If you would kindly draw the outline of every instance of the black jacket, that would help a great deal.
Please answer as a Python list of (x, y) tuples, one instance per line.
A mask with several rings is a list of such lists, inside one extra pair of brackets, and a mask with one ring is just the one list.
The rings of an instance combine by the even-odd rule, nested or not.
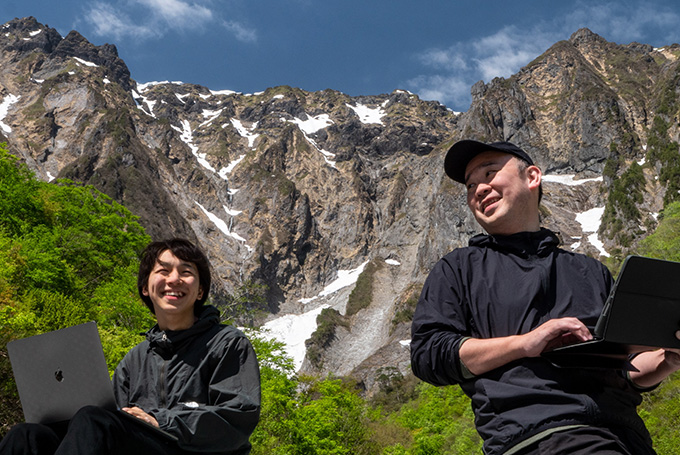
[(435, 385), (459, 384), (471, 399), (477, 429), (484, 441), (485, 454), (501, 454), (521, 441), (551, 428), (575, 424), (623, 425), (638, 432), (643, 439), (649, 441), (649, 434), (635, 411), (642, 397), (621, 372), (613, 370), (558, 369), (542, 358), (528, 358), (516, 361), (476, 377), (464, 373), (459, 356), (460, 343), (467, 337), (482, 338), (501, 337), (526, 333), (550, 319), (570, 316), (578, 318), (590, 327), (594, 327), (612, 284), (611, 274), (598, 260), (558, 249), (558, 238), (551, 232), (544, 229), (539, 232), (502, 236), (477, 236), (471, 239), (469, 247), (454, 250), (437, 263), (427, 279), (415, 312), (412, 327), (411, 359), (413, 372), (422, 379)]
[(192, 451), (220, 454), (247, 454), (250, 450), (249, 437), (258, 422), (260, 410), (260, 380), (257, 360), (251, 345), (243, 333), (233, 327), (219, 324), (219, 313), (214, 307), (206, 306), (202, 310), (196, 323), (188, 330), (163, 332), (156, 326), (147, 332), (146, 339), (131, 350), (118, 365), (113, 378), (114, 390), (119, 407), (137, 406), (149, 413), (159, 422), (160, 428), (179, 437), (179, 447)]

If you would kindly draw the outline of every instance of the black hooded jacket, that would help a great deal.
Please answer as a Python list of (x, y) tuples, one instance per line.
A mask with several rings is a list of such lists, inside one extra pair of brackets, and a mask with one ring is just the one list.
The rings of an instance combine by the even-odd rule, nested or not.
[(651, 444), (648, 432), (635, 410), (642, 397), (622, 372), (604, 369), (558, 369), (542, 358), (524, 358), (478, 376), (464, 371), (459, 356), (460, 344), (468, 337), (487, 339), (527, 333), (550, 319), (576, 316), (589, 327), (594, 327), (612, 285), (612, 277), (604, 265), (594, 259), (558, 248), (559, 239), (551, 232), (544, 229), (539, 232), (500, 236), (481, 235), (472, 238), (468, 247), (454, 250), (436, 264), (425, 283), (412, 323), (411, 362), (416, 376), (435, 385), (459, 384), (471, 399), (477, 429), (484, 441), (484, 449), (487, 454), (501, 454), (520, 442), (547, 430), (574, 425), (622, 425), (633, 430)]
[(137, 406), (153, 416), (158, 421), (160, 428), (178, 437), (180, 447), (190, 451), (218, 454), (247, 454), (250, 450), (249, 437), (258, 422), (260, 410), (260, 378), (257, 360), (251, 345), (243, 333), (231, 326), (219, 324), (219, 313), (213, 306), (202, 307), (197, 323), (187, 330), (162, 332), (157, 325), (147, 332), (146, 339), (131, 350), (118, 365), (113, 377), (114, 391), (119, 407)]

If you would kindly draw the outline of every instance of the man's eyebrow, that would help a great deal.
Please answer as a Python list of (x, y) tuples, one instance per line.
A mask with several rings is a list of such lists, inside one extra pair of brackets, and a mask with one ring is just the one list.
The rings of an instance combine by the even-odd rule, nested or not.
[[(179, 266), (182, 267), (189, 267), (197, 270), (197, 266), (192, 262), (188, 261), (184, 261), (180, 260), (180, 262)], [(169, 267), (172, 265), (168, 262), (162, 261), (158, 258), (155, 263), (163, 267)]]
[(477, 170), (481, 168), (488, 167), (498, 163), (498, 160), (490, 159), (488, 161), (482, 162), (482, 163), (478, 165), (465, 176), (465, 183), (467, 183), (471, 175)]

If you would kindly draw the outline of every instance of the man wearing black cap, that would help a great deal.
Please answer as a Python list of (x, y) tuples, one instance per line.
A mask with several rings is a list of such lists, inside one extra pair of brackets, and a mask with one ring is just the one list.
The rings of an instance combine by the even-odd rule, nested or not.
[(466, 186), (468, 207), (487, 234), (473, 237), (467, 247), (454, 250), (436, 263), (425, 284), (413, 318), (411, 351), (412, 369), (419, 378), (436, 385), (459, 384), (471, 399), (477, 428), (484, 442), (484, 451), (487, 455), (570, 454), (654, 454), (650, 436), (636, 410), (641, 401), (640, 392), (655, 385), (680, 367), (680, 353), (668, 349), (639, 354), (631, 361), (639, 371), (629, 373), (611, 369), (559, 369), (540, 356), (542, 352), (561, 345), (593, 338), (587, 326), (594, 326), (613, 283), (609, 270), (597, 260), (558, 248), (559, 240), (553, 232), (540, 227), (541, 171), (525, 151), (508, 142), (483, 143), (465, 140), (452, 145), (445, 158), (445, 171), (450, 178)]

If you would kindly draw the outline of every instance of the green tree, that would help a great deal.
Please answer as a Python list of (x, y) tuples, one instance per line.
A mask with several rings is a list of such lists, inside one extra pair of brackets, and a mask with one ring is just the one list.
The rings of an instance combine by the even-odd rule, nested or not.
[(291, 418), (296, 408), (297, 379), (294, 374), (294, 362), (285, 352), (285, 347), (283, 343), (273, 340), (266, 339), (263, 334), (255, 330), (247, 330), (247, 334), (257, 354), (261, 378), (261, 414), (260, 421), (251, 437), (252, 455), (293, 454), (293, 450), (291, 436), (293, 431), (291, 422)]
[[(418, 397), (407, 403), (390, 419), (394, 419), (412, 432), (412, 441), (406, 453), (410, 454), (451, 455), (481, 454), (481, 441), (476, 431), (469, 400), (458, 386), (437, 387), (421, 382), (417, 387)], [(395, 447), (402, 451), (403, 444), (398, 444)]]
[(640, 242), (638, 253), (642, 255), (656, 258), (676, 261), (680, 261), (680, 202), (673, 202), (668, 205), (659, 216), (659, 223), (655, 231)]
[(0, 436), (13, 424), (21, 419), (21, 409), (6, 352), (6, 345), (10, 340), (93, 320), (98, 324), (111, 370), (125, 352), (141, 339), (137, 334), (149, 326), (153, 320), (146, 309), (136, 296), (136, 274), (139, 252), (150, 241), (135, 217), (125, 208), (93, 188), (66, 181), (48, 183), (37, 180), (25, 165), (9, 154), (5, 145), (0, 143), (0, 389)]
[(356, 455), (372, 453), (375, 448), (371, 442), (369, 433), (367, 429), (368, 420), (367, 409), (364, 402), (350, 386), (339, 379), (328, 379), (317, 381), (312, 378), (303, 378), (301, 382), (302, 390), (297, 408), (292, 416), (293, 428), (292, 442), (295, 449), (294, 454), (305, 455)]

